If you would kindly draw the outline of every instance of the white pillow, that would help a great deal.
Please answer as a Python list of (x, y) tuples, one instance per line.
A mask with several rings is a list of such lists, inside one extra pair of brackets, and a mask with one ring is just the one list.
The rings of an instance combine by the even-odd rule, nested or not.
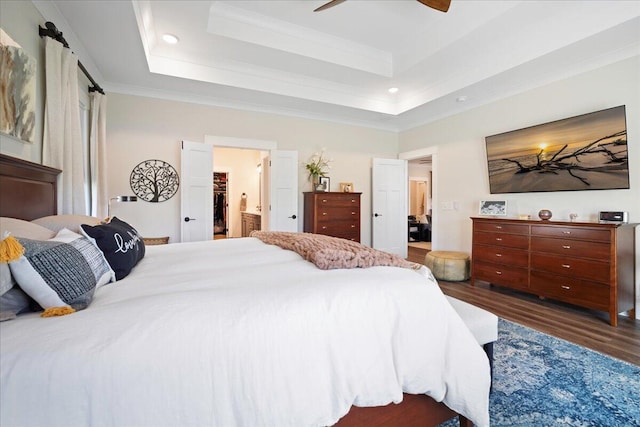
[(101, 220), (95, 217), (83, 215), (53, 215), (36, 219), (31, 222), (44, 227), (56, 233), (65, 228), (76, 233), (81, 233), (80, 228), (81, 224), (95, 225), (99, 224)]
[(23, 312), (29, 311), (31, 300), (20, 288), (16, 286), (0, 297), (0, 321), (4, 321), (13, 319), (17, 317), (17, 315)]
[(56, 233), (47, 228), (29, 221), (26, 221), (14, 218), (4, 217), (0, 217), (0, 239), (4, 238), (5, 232), (9, 231), (13, 237), (21, 237), (36, 240), (46, 240), (54, 237)]
[(8, 264), (0, 261), (0, 296), (4, 295), (8, 291), (14, 286), (15, 282), (11, 274)]

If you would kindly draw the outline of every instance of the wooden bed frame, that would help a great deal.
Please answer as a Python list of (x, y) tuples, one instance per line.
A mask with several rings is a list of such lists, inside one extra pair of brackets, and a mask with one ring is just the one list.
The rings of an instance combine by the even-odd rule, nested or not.
[[(31, 220), (45, 216), (57, 214), (57, 198), (56, 181), (60, 170), (0, 154), (0, 216)], [(424, 395), (405, 394), (401, 403), (377, 407), (354, 407), (334, 426), (339, 427), (381, 427), (385, 426), (420, 427), (434, 427), (445, 421), (458, 416), (461, 427), (472, 427), (473, 425), (468, 419), (456, 413), (444, 404)]]
[(0, 216), (29, 220), (57, 214), (57, 188), (56, 183), (60, 170), (0, 154)]

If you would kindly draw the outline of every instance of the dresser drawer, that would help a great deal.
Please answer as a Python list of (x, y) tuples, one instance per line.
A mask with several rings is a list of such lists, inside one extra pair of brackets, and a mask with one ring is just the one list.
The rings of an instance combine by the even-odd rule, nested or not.
[(503, 233), (518, 234), (529, 235), (529, 226), (525, 224), (515, 224), (499, 223), (491, 221), (475, 221), (474, 224), (474, 231), (483, 231), (496, 233)]
[(611, 278), (610, 275), (610, 264), (605, 262), (600, 262), (591, 260), (575, 258), (563, 257), (553, 254), (548, 255), (535, 252), (531, 254), (531, 270), (545, 271), (559, 274), (564, 276), (588, 279), (599, 282), (609, 283)]
[(610, 287), (603, 284), (581, 279), (567, 277), (536, 271), (531, 271), (530, 291), (539, 295), (598, 310), (608, 311), (609, 307)]
[(528, 289), (528, 272), (526, 268), (520, 268), (483, 262), (479, 262), (474, 259), (472, 263), (472, 270), (473, 279), (485, 281), (493, 284), (507, 286), (511, 288), (516, 288), (525, 290)]
[(359, 228), (345, 228), (331, 227), (333, 228), (322, 229), (318, 230), (317, 234), (341, 238), (357, 242), (360, 242), (360, 233)]
[(324, 195), (316, 195), (316, 208), (320, 210), (323, 206), (344, 207), (353, 207), (359, 210), (360, 204), (360, 198), (352, 196), (349, 193), (339, 194), (332, 193), (330, 196)]
[(342, 238), (348, 240), (356, 242), (360, 242), (360, 235), (359, 231), (357, 232), (347, 232), (334, 236), (337, 237)]
[(526, 235), (508, 234), (500, 233), (474, 232), (473, 238), (473, 242), (481, 244), (515, 248), (528, 249), (529, 243), (529, 237)]
[(593, 241), (610, 242), (611, 240), (611, 232), (606, 229), (583, 228), (579, 227), (546, 226), (536, 225), (532, 225), (531, 230), (531, 234), (534, 236), (554, 237)]
[(340, 237), (346, 235), (355, 235), (360, 233), (360, 225), (358, 221), (332, 221), (334, 222), (323, 223), (318, 225), (316, 233), (321, 234)]
[(322, 206), (316, 210), (317, 219), (318, 223), (322, 223), (327, 222), (338, 220), (352, 220), (359, 219), (360, 215), (359, 209), (350, 206), (348, 207)]
[(527, 250), (507, 248), (494, 246), (482, 245), (474, 243), (472, 252), (472, 256), (475, 261), (516, 266), (526, 268), (528, 265), (528, 259), (529, 255)]
[(577, 240), (536, 237), (531, 237), (531, 250), (537, 252), (552, 253), (566, 256), (575, 257), (587, 258), (605, 261), (610, 259), (611, 255), (611, 244), (600, 242), (590, 242), (581, 240)]

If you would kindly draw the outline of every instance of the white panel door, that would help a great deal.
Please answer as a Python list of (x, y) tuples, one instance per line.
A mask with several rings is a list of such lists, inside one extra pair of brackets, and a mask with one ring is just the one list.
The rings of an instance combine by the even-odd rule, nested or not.
[(268, 174), (269, 186), (270, 207), (268, 218), (270, 231), (281, 231), (298, 232), (298, 151), (271, 150), (269, 160), (269, 170)]
[(408, 226), (407, 215), (407, 161), (396, 159), (378, 159), (374, 158), (372, 172), (372, 247), (387, 252), (396, 254), (404, 258), (407, 257)]
[(209, 240), (213, 239), (213, 146), (209, 144), (182, 141), (181, 164), (182, 183), (181, 188), (181, 241), (185, 242)]

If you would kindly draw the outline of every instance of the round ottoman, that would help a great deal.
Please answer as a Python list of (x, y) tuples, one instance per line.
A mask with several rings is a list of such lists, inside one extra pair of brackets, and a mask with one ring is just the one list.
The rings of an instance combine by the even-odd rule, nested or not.
[(470, 259), (468, 254), (463, 252), (449, 251), (429, 251), (425, 258), (425, 264), (432, 272), (437, 279), (448, 281), (463, 281), (469, 279), (470, 267)]

